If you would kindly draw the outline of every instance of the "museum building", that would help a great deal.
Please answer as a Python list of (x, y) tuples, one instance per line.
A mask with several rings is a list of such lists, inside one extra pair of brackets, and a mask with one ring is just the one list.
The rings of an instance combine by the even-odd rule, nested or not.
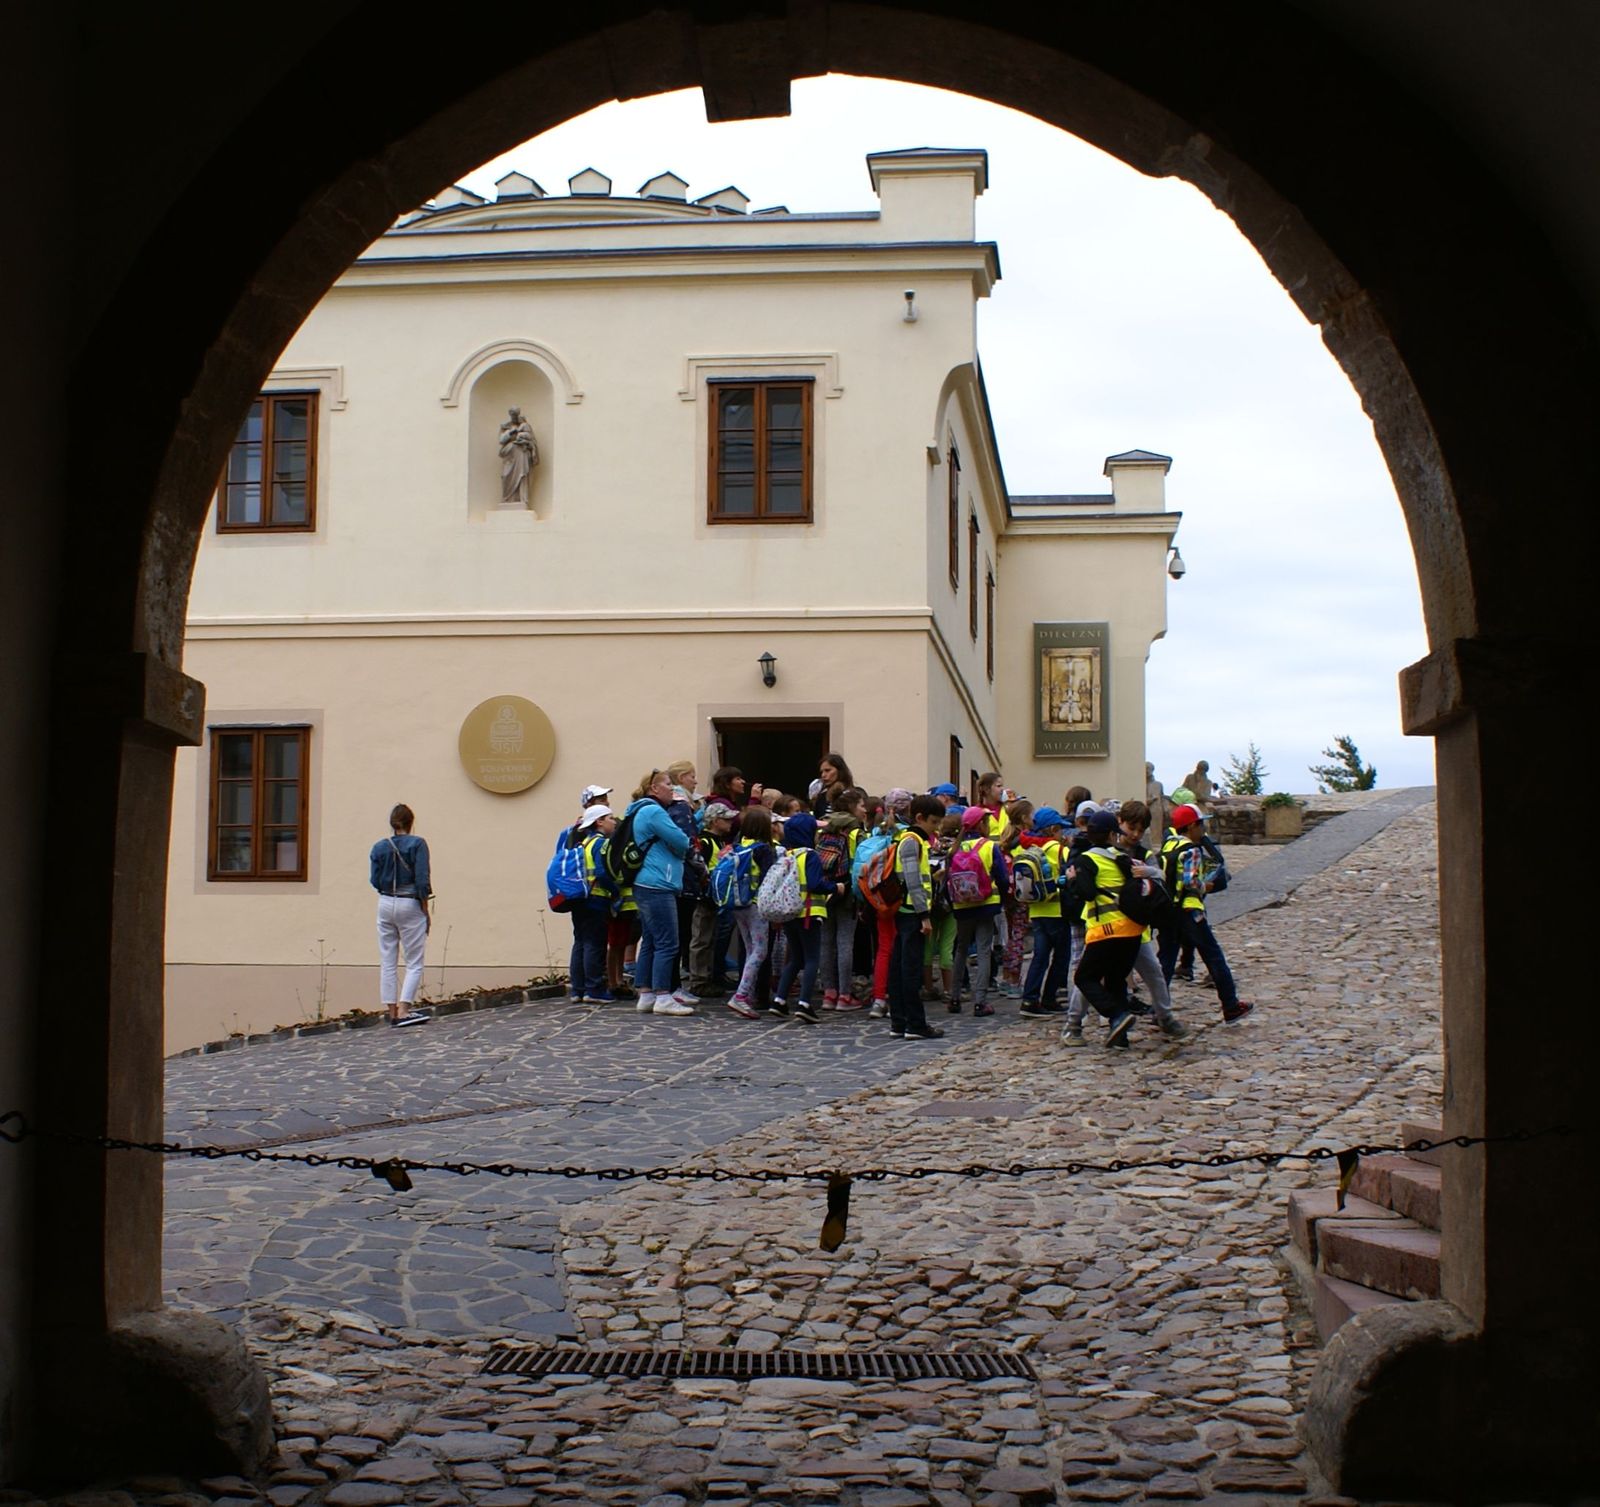
[(718, 763), (802, 793), (825, 749), (841, 749), (868, 790), (970, 781), (991, 767), (1034, 800), (1057, 802), (1072, 783), (1126, 796), (1144, 791), (1144, 661), (1165, 628), (1165, 590), (1179, 516), (1164, 504), (1168, 457), (1136, 449), (1106, 459), (1109, 493), (1013, 497), (1004, 480), (976, 348), (976, 305), (999, 281), (998, 248), (975, 238), (975, 204), (989, 169), (983, 150), (916, 149), (868, 156), (877, 210), (821, 214), (758, 209), (735, 187), (690, 200), (685, 180), (665, 172), (627, 196), (590, 168), (554, 197), (521, 172), (501, 178), (493, 201), (456, 186), (401, 220), (346, 271), (293, 338), (238, 433), (198, 555), (187, 621), (185, 672), (208, 687), (204, 746), (178, 750), (168, 885), (166, 1050), (378, 1002), (367, 854), (395, 801), (409, 802), (432, 851), (437, 904), (426, 990), (522, 981), (566, 961), (570, 923), (545, 910), (543, 868), (586, 783), (614, 786), (620, 803), (650, 768), (692, 758), (705, 788)]

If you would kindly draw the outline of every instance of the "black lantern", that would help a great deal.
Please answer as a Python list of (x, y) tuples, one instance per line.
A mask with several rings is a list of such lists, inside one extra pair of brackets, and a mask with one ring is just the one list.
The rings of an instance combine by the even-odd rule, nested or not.
[(758, 660), (764, 685), (769, 688), (773, 687), (776, 682), (776, 658), (769, 652), (764, 652)]

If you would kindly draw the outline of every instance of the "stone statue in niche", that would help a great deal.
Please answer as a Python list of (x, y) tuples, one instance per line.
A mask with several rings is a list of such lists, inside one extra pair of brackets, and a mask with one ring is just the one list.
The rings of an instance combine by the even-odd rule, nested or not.
[(513, 406), (499, 429), (499, 454), (501, 461), (502, 491), (501, 508), (530, 508), (531, 470), (540, 460), (532, 428), (519, 408)]
[(1183, 785), (1191, 792), (1194, 804), (1203, 811), (1209, 810), (1214, 798), (1214, 787), (1208, 776), (1209, 764), (1207, 760), (1201, 759), (1183, 781)]

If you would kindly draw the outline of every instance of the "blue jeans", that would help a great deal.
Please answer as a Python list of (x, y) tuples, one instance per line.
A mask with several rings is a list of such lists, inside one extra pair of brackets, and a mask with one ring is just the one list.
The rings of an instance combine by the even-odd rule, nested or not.
[(673, 966), (679, 951), (678, 915), (678, 896), (675, 891), (636, 885), (632, 892), (641, 922), (641, 936), (636, 955), (634, 978), (636, 988), (642, 993), (671, 994)]
[(1170, 983), (1181, 946), (1192, 943), (1215, 981), (1219, 1001), (1224, 1010), (1231, 1010), (1238, 1004), (1239, 998), (1236, 985), (1220, 945), (1215, 938), (1204, 912), (1186, 908), (1181, 910), (1178, 925), (1169, 925), (1160, 935), (1159, 957), (1163, 976)]
[(570, 957), (569, 976), (569, 991), (575, 998), (602, 993), (607, 988), (605, 965), (608, 913), (605, 905), (579, 900), (574, 903), (571, 913), (574, 929), (574, 942)]
[(1022, 993), (1025, 1002), (1053, 1004), (1069, 970), (1071, 946), (1071, 938), (1068, 924), (1063, 917), (1046, 915), (1031, 918), (1034, 947)]
[(785, 923), (784, 931), (788, 941), (786, 962), (776, 988), (775, 999), (785, 1000), (796, 975), (801, 975), (800, 1002), (811, 1003), (821, 954), (823, 922), (821, 917), (791, 920)]

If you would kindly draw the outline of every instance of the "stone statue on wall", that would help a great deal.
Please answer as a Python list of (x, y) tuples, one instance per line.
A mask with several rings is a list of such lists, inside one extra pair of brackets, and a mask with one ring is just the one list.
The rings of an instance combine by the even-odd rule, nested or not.
[(1153, 763), (1147, 761), (1145, 765), (1146, 779), (1145, 801), (1151, 813), (1149, 831), (1157, 836), (1152, 846), (1159, 846), (1159, 838), (1165, 832), (1168, 806), (1165, 791), (1160, 781), (1155, 778)]
[(530, 508), (531, 469), (538, 464), (539, 456), (532, 428), (519, 408), (513, 406), (499, 429), (499, 455), (501, 460), (502, 496), (500, 506)]
[(1208, 776), (1209, 764), (1207, 760), (1201, 759), (1183, 781), (1183, 785), (1191, 792), (1193, 803), (1203, 811), (1209, 810), (1215, 793), (1213, 785)]

